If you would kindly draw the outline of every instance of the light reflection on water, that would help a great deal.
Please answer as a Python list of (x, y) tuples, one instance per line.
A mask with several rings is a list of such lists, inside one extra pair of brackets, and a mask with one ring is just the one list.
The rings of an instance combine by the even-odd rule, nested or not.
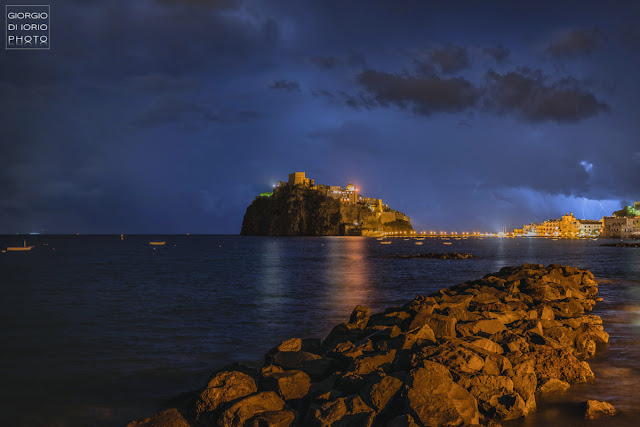
[(367, 239), (352, 237), (327, 239), (328, 254), (327, 255), (328, 263), (327, 267), (323, 272), (327, 286), (323, 296), (333, 308), (336, 313), (344, 313), (349, 312), (357, 305), (370, 299), (369, 277), (371, 260), (366, 256), (367, 250)]
[[(6, 348), (0, 354), (0, 377), (13, 386), (0, 391), (0, 401), (15, 412), (5, 412), (9, 425), (121, 425), (131, 418), (151, 413), (164, 398), (201, 386), (212, 370), (231, 362), (258, 363), (265, 351), (282, 340), (293, 337), (325, 337), (335, 324), (346, 321), (355, 304), (364, 304), (375, 312), (441, 288), (479, 278), (504, 266), (526, 263), (557, 263), (589, 269), (598, 277), (602, 301), (593, 313), (600, 315), (612, 339), (591, 362), (597, 381), (575, 388), (557, 400), (542, 404), (540, 413), (514, 424), (537, 425), (573, 425), (582, 423), (576, 403), (591, 398), (607, 400), (623, 412), (614, 422), (632, 425), (640, 416), (640, 249), (601, 247), (602, 240), (482, 239), (450, 240), (446, 247), (441, 239), (424, 239), (424, 246), (416, 246), (413, 240), (393, 239), (389, 246), (369, 238), (289, 238), (221, 236), (162, 236), (168, 246), (151, 251), (148, 236), (89, 236), (69, 237), (33, 236), (34, 250), (28, 254), (0, 254), (2, 296), (0, 303), (1, 339)], [(388, 258), (390, 254), (424, 252), (469, 252), (481, 258), (466, 261)], [(11, 237), (0, 237), (0, 247), (15, 245)], [(33, 401), (40, 402), (37, 415), (31, 410)]]

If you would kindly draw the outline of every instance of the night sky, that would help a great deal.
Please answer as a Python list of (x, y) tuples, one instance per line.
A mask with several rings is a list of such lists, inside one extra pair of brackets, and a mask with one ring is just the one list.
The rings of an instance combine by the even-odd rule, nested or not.
[(340, 1), (318, 0), (181, 0), (93, 1), (51, 0), (51, 51), (0, 51), (0, 233), (35, 232), (62, 233), (239, 233), (246, 206), (257, 196), (294, 171), (304, 171), (317, 183), (345, 186), (351, 180), (365, 196), (377, 197), (411, 217), (416, 230), (497, 231), (574, 212), (577, 218), (598, 219), (640, 198), (640, 2), (516, 2)]

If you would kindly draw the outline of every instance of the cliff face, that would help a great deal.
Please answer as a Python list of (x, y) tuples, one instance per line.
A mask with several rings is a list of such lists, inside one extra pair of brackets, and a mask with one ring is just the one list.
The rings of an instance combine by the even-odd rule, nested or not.
[(319, 192), (304, 186), (285, 186), (277, 189), (271, 197), (257, 197), (247, 209), (243, 221), (241, 235), (308, 236), (363, 235), (370, 235), (387, 231), (394, 231), (409, 232), (413, 230), (407, 218), (394, 211), (375, 214), (365, 204), (349, 205), (340, 202), (336, 199), (324, 196)]
[(321, 236), (338, 235), (340, 222), (340, 201), (326, 197), (317, 192), (304, 187), (279, 188), (271, 197), (257, 197), (248, 208), (245, 214), (241, 231), (241, 235)]

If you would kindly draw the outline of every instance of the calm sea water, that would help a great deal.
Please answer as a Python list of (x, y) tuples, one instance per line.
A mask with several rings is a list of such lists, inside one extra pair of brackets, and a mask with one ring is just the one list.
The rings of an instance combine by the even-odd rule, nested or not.
[[(605, 240), (500, 239), (496, 238), (456, 240), (446, 247), (440, 239), (426, 239), (421, 247), (399, 237), (387, 246), (372, 238), (282, 238), (226, 236), (124, 236), (78, 236), (28, 236), (27, 244), (35, 245), (33, 251), (0, 253), (0, 343), (1, 412), (3, 425), (29, 426), (124, 425), (129, 419), (150, 415), (165, 400), (203, 385), (211, 371), (233, 361), (257, 364), (266, 350), (289, 337), (325, 337), (335, 324), (347, 320), (354, 305), (365, 304), (375, 311), (403, 303), (419, 294), (426, 294), (522, 262), (565, 264), (589, 269), (598, 277), (602, 301), (594, 313), (602, 316), (612, 341), (591, 362), (597, 381), (573, 389), (557, 400), (542, 404), (540, 413), (516, 423), (521, 425), (580, 424), (577, 402), (592, 398), (609, 401), (623, 413), (615, 423), (633, 425), (640, 415), (640, 249), (599, 246)], [(386, 258), (389, 254), (447, 251), (467, 251), (482, 258), (473, 261)], [(0, 247), (23, 245), (21, 236), (0, 236)], [(152, 248), (149, 240), (166, 240), (166, 246)]]

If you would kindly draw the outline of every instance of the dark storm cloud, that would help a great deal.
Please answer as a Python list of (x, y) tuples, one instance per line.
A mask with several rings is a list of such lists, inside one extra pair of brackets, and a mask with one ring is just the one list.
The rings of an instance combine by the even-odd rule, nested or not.
[(626, 28), (623, 32), (621, 36), (621, 40), (624, 46), (630, 49), (635, 51), (640, 50), (640, 29), (637, 25), (633, 25)]
[(313, 96), (319, 98), (324, 97), (329, 99), (332, 100), (336, 98), (336, 95), (330, 91), (324, 89), (321, 89), (317, 90), (313, 90), (312, 93)]
[(430, 62), (438, 67), (443, 74), (453, 74), (471, 67), (471, 63), (468, 50), (465, 47), (452, 45), (446, 45), (430, 49), (428, 54)]
[(366, 65), (365, 57), (361, 54), (354, 51), (348, 51), (348, 53), (330, 56), (312, 56), (305, 59), (304, 61), (323, 70), (332, 70), (340, 66), (363, 67)]
[(172, 96), (157, 99), (151, 107), (137, 118), (131, 124), (138, 127), (151, 127), (167, 125), (177, 123), (187, 126), (189, 128), (200, 125), (210, 123), (245, 123), (265, 117), (261, 112), (251, 109), (236, 111), (225, 110), (218, 113), (208, 106), (196, 101), (184, 98)]
[(556, 37), (556, 39), (549, 43), (544, 52), (551, 57), (558, 59), (569, 57), (575, 57), (591, 53), (596, 50), (599, 46), (607, 41), (606, 35), (596, 27), (592, 29), (573, 29)]
[(510, 55), (510, 51), (502, 46), (500, 45), (496, 47), (491, 47), (483, 48), (482, 51), (485, 55), (492, 57), (497, 63), (501, 63), (505, 61)]
[(486, 75), (488, 88), (484, 106), (489, 110), (504, 114), (514, 113), (528, 121), (537, 122), (545, 121), (568, 122), (575, 122), (596, 115), (609, 109), (607, 104), (598, 100), (594, 94), (581, 87), (578, 81), (572, 78), (565, 78), (554, 80), (546, 76), (540, 71), (533, 71), (527, 68), (523, 68), (516, 71), (500, 74), (491, 69)]
[(254, 110), (241, 110), (233, 115), (233, 121), (236, 121), (240, 123), (246, 123), (254, 120), (261, 119), (266, 117), (266, 115), (258, 111)]
[(240, 6), (242, 2), (238, 0), (154, 0), (158, 3), (163, 5), (186, 6), (200, 6), (212, 8), (217, 9), (227, 9), (236, 8)]
[(149, 2), (134, 3), (115, 0), (108, 5), (99, 3), (83, 9), (60, 4), (56, 12), (57, 25), (55, 55), (37, 57), (32, 70), (47, 70), (35, 74), (50, 75), (57, 71), (67, 79), (79, 74), (86, 78), (89, 72), (92, 80), (117, 80), (139, 75), (162, 74), (178, 77), (208, 70), (208, 76), (227, 73), (231, 62), (251, 63), (256, 68), (268, 57), (278, 42), (279, 26), (273, 19), (244, 9), (229, 11), (217, 2), (195, 2), (204, 7), (189, 7), (195, 3), (177, 1), (165, 3)]
[(286, 80), (279, 80), (273, 82), (269, 87), (270, 89), (287, 91), (294, 92), (300, 92), (300, 85), (298, 82)]
[(442, 74), (447, 75), (454, 74), (471, 67), (471, 60), (469, 51), (466, 47), (448, 44), (443, 45), (436, 45), (412, 50), (403, 53), (413, 61), (417, 71), (421, 74), (428, 75)]
[(215, 122), (220, 120), (220, 117), (212, 112), (210, 108), (201, 104), (181, 98), (172, 97), (157, 99), (153, 106), (131, 123), (141, 127), (147, 127), (164, 125), (177, 122), (180, 123), (187, 121), (200, 121)]
[(365, 67), (367, 63), (365, 58), (362, 54), (355, 52), (349, 52), (345, 60), (345, 64), (346, 63), (349, 65), (354, 66)]
[(362, 123), (346, 122), (335, 128), (317, 130), (310, 132), (307, 136), (311, 139), (325, 142), (332, 153), (340, 154), (349, 153), (360, 156), (382, 156), (385, 152), (384, 144), (380, 142), (380, 136), (366, 124)]
[(330, 70), (328, 69), (333, 69), (339, 65), (340, 65), (342, 61), (339, 58), (333, 57), (317, 56), (315, 57), (310, 57), (308, 60), (310, 63), (320, 68)]
[(422, 76), (395, 74), (372, 70), (367, 70), (357, 75), (357, 82), (364, 87), (371, 96), (372, 101), (382, 106), (393, 105), (425, 115), (442, 112), (453, 113), (463, 111), (475, 105), (480, 96), (480, 91), (470, 82), (461, 78), (443, 78), (435, 76)]
[(202, 81), (196, 79), (188, 76), (174, 76), (162, 73), (154, 73), (140, 76), (135, 76), (128, 79), (132, 89), (147, 93), (155, 94), (169, 92), (177, 92), (194, 90), (202, 87), (203, 85)]

